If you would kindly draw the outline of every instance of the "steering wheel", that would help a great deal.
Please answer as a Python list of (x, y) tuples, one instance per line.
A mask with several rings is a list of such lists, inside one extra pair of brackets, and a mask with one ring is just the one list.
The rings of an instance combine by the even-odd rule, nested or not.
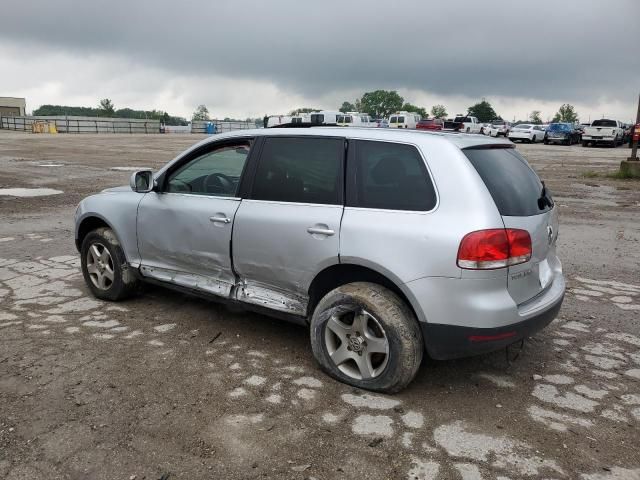
[(214, 173), (206, 176), (203, 181), (204, 190), (209, 193), (232, 193), (234, 189), (233, 188), (233, 180), (225, 174), (219, 173)]

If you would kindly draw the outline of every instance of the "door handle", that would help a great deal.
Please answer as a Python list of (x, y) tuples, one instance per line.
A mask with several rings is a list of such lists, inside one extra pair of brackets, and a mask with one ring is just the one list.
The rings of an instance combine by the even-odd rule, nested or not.
[(224, 216), (213, 216), (208, 219), (212, 222), (218, 222), (227, 224), (231, 222), (231, 221), (228, 217)]
[(314, 227), (310, 227), (306, 229), (309, 234), (315, 234), (322, 235), (331, 236), (335, 234), (334, 230), (330, 229), (320, 228)]

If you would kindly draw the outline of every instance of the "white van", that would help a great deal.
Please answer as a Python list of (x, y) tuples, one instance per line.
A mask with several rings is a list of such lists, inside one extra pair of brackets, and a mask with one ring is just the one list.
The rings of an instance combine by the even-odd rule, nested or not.
[(327, 125), (325, 124), (335, 125), (337, 122), (337, 117), (344, 114), (340, 112), (332, 111), (321, 111), (317, 112), (312, 112), (310, 116), (310, 120), (312, 124), (317, 125)]
[(374, 127), (378, 125), (373, 121), (370, 116), (366, 114), (362, 114), (358, 112), (347, 112), (347, 113), (338, 115), (336, 119), (337, 126), (371, 127)]
[(292, 117), (290, 116), (280, 115), (282, 116), (271, 116), (268, 118), (267, 127), (268, 128), (276, 126), (283, 124), (287, 124), (292, 122)]
[(306, 113), (300, 113), (291, 117), (291, 123), (295, 124), (310, 123), (311, 119), (310, 114)]
[(421, 119), (421, 115), (413, 112), (400, 111), (395, 113), (390, 116), (389, 121), (389, 128), (395, 128), (416, 129), (417, 124)]

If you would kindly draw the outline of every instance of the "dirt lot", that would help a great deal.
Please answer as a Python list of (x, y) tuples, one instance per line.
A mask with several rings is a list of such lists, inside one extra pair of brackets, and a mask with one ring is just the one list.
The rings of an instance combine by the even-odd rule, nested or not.
[(0, 196), (0, 479), (154, 479), (246, 478), (477, 479), (640, 479), (640, 183), (606, 178), (629, 153), (626, 147), (616, 149), (534, 145), (518, 145), (553, 192), (561, 214), (559, 249), (570, 288), (558, 319), (528, 342), (518, 359), (509, 366), (504, 352), (452, 362), (425, 362), (415, 382), (406, 391), (391, 397), (369, 394), (332, 381), (320, 372), (312, 359), (306, 330), (259, 315), (229, 311), (219, 305), (151, 287), (142, 296), (121, 304), (102, 303), (90, 297), (80, 275), (71, 219), (78, 200), (95, 191), (127, 183), (130, 172), (113, 167), (159, 167), (199, 138), (195, 136), (40, 136), (0, 132), (0, 188), (51, 188), (64, 193), (32, 198)]

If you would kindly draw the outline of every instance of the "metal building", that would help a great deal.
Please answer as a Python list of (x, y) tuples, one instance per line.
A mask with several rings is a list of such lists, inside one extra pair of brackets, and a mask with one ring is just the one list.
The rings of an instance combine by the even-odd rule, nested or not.
[(25, 98), (11, 97), (0, 97), (0, 116), (25, 116), (26, 103)]

